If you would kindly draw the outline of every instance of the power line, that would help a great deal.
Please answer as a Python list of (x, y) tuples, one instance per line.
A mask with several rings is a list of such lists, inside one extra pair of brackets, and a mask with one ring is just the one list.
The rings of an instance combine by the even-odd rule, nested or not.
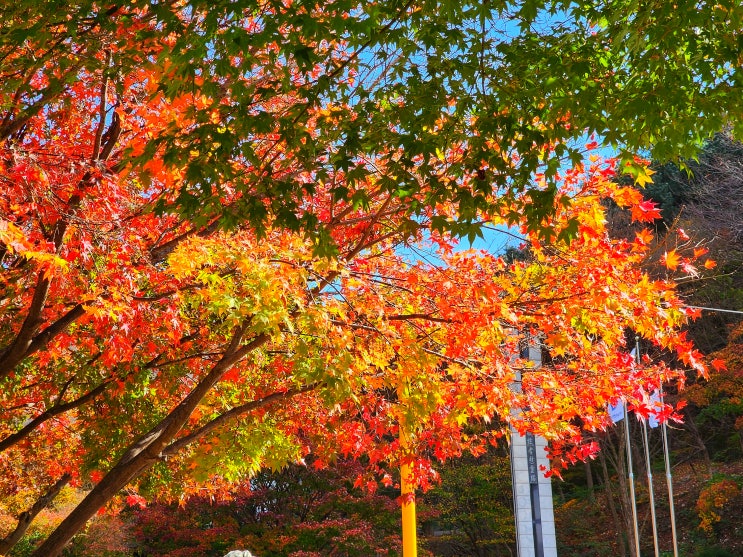
[(691, 309), (707, 310), (708, 311), (722, 312), (738, 314), (743, 314), (743, 311), (737, 310), (733, 310), (718, 308), (705, 307), (697, 306), (684, 306)]

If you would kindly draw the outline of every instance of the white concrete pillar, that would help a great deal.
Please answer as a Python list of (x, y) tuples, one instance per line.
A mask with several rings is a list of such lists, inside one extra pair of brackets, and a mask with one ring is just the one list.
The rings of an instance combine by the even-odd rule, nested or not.
[[(511, 432), (511, 462), (518, 557), (557, 557), (557, 549), (551, 483), (550, 478), (545, 478), (544, 473), (550, 466), (545, 449), (547, 443), (543, 438), (533, 435), (521, 436), (512, 427)], [(536, 367), (541, 366), (541, 352), (538, 346), (529, 345), (529, 359), (534, 362)], [(520, 374), (514, 389), (520, 389)]]

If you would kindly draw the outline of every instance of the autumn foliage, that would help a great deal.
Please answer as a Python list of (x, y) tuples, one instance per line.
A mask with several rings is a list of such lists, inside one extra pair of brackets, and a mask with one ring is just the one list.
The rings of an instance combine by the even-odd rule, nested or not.
[[(689, 369), (705, 371), (699, 355), (678, 330), (688, 316), (670, 281), (652, 280), (639, 269), (649, 244), (646, 231), (633, 240), (613, 240), (606, 232), (602, 200), (612, 199), (642, 221), (656, 214), (635, 190), (613, 183), (616, 161), (593, 157), (554, 176), (537, 175), (526, 192), (481, 191), (484, 168), (451, 175), (469, 151), (465, 142), (413, 156), (408, 169), (419, 189), (408, 194), (388, 187), (405, 152), (392, 147), (319, 172), (306, 163), (313, 157), (272, 126), (273, 116), (301, 113), (305, 148), (349, 107), (311, 105), (292, 92), (272, 97), (247, 116), (268, 122), (243, 142), (251, 147), (230, 161), (218, 186), (204, 186), (220, 211), (170, 210), (197, 201), (189, 187), (200, 181), (195, 172), (218, 172), (210, 155), (227, 146), (234, 106), (215, 89), (162, 91), (164, 66), (146, 63), (167, 50), (169, 37), (153, 39), (154, 21), (134, 10), (116, 29), (116, 41), (93, 53), (97, 64), (76, 68), (75, 82), (57, 91), (50, 84), (65, 80), (65, 65), (46, 60), (19, 91), (55, 91), (41, 111), (17, 111), (5, 89), (0, 104), (6, 111), (0, 171), (0, 494), (34, 501), (62, 478), (90, 492), (35, 554), (54, 555), (99, 509), (204, 494), (222, 498), (261, 469), (311, 459), (319, 469), (339, 456), (365, 459), (356, 486), (393, 485), (389, 469), (406, 460), (423, 488), (437, 477), (432, 463), (468, 452), (477, 455), (507, 431), (507, 424), (551, 440), (556, 464), (590, 455), (595, 447), (582, 441), (582, 432), (607, 427), (606, 405), (622, 397), (646, 413), (645, 394), (663, 381), (684, 381), (684, 372), (656, 364), (634, 367), (624, 344), (627, 329), (676, 354)], [(432, 172), (441, 177), (436, 186), (493, 202), (469, 216), (519, 235), (528, 258), (510, 263), (495, 254), (461, 249), (451, 232), (464, 207), (437, 194), (428, 180)], [(285, 179), (309, 184), (288, 215), (272, 204), (275, 190), (260, 185), (267, 168), (275, 188)], [(537, 370), (516, 356), (526, 339), (538, 339), (552, 363)], [(189, 129), (210, 129), (209, 141), (173, 152), (155, 139), (168, 135), (178, 147), (188, 146)], [(520, 166), (517, 148), (489, 142), (488, 148), (508, 169)], [(293, 216), (325, 231), (325, 242), (285, 225)], [(480, 435), (468, 433), (467, 424), (495, 421), (500, 426)], [(246, 196), (230, 179), (255, 180), (257, 197)], [(139, 46), (142, 58), (116, 66), (117, 48), (130, 54)], [(444, 134), (453, 116), (444, 112), (430, 126)], [(260, 88), (264, 75), (244, 75), (245, 87)], [(255, 221), (240, 215), (258, 215), (269, 223), (256, 233)], [(523, 372), (522, 391), (511, 389), (516, 370)], [(546, 141), (534, 148), (550, 154), (559, 147)], [(274, 60), (270, 44), (253, 56)], [(296, 80), (312, 78), (292, 63)], [(680, 267), (670, 253), (665, 262), (672, 271)], [(407, 450), (399, 446), (401, 432), (411, 439)]]
[(721, 520), (725, 508), (740, 495), (740, 487), (733, 478), (723, 477), (712, 478), (706, 487), (701, 491), (696, 505), (698, 515), (700, 519), (700, 527), (707, 535), (712, 535), (716, 527)]
[(316, 557), (329, 554), (351, 557), (373, 554), (394, 555), (400, 551), (399, 513), (392, 489), (383, 494), (352, 488), (352, 479), (363, 465), (358, 462), (341, 461), (333, 467), (320, 470), (299, 465), (288, 466), (280, 472), (263, 471), (252, 478), (250, 488), (236, 489), (231, 500), (216, 503), (207, 497), (195, 497), (185, 506), (157, 504), (123, 513), (130, 530), (134, 546), (144, 553), (163, 556), (226, 553), (230, 549), (249, 547), (255, 554), (268, 556)]

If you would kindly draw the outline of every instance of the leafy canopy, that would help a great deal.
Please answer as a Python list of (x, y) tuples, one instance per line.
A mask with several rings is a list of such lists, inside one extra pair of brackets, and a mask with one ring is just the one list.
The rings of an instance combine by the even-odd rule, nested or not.
[[(176, 192), (156, 200), (159, 211), (175, 209), (199, 222), (217, 221), (228, 228), (245, 219), (261, 234), (273, 225), (308, 232), (323, 249), (334, 251), (311, 198), (329, 182), (333, 196), (364, 208), (371, 200), (360, 185), (382, 165), (379, 187), (402, 198), (412, 226), (424, 211), (447, 201), (457, 205), (456, 217), (435, 220), (435, 226), (462, 235), (475, 234), (479, 220), (508, 204), (519, 193), (529, 189), (536, 204), (525, 216), (530, 228), (542, 231), (556, 192), (555, 172), (566, 159), (577, 163), (581, 156), (575, 140), (592, 133), (628, 154), (644, 148), (657, 160), (694, 155), (696, 144), (728, 124), (740, 132), (743, 78), (740, 61), (743, 8), (734, 0), (718, 2), (581, 2), (530, 0), (477, 2), (421, 0), (386, 0), (370, 2), (295, 0), (187, 0), (173, 4), (139, 0), (102, 4), (89, 0), (69, 2), (22, 0), (6, 7), (0, 17), (0, 81), (5, 92), (0, 138), (20, 138), (27, 123), (94, 73), (112, 77), (117, 95), (125, 95), (134, 85), (115, 78), (135, 70), (148, 70), (147, 84), (139, 83), (139, 97), (182, 106), (185, 111), (162, 114), (165, 126), (127, 147), (130, 167), (146, 181), (154, 159), (180, 173)], [(528, 184), (534, 172), (544, 169), (548, 186), (540, 192)], [(463, 187), (475, 175), (475, 188)]]

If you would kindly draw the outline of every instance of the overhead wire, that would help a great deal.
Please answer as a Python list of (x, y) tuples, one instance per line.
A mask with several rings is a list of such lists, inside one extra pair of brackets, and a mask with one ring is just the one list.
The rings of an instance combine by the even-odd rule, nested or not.
[(695, 306), (687, 305), (686, 308), (718, 312), (732, 313), (737, 314), (743, 314), (743, 311), (739, 310), (733, 310), (721, 308), (716, 308), (699, 306)]

